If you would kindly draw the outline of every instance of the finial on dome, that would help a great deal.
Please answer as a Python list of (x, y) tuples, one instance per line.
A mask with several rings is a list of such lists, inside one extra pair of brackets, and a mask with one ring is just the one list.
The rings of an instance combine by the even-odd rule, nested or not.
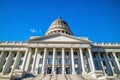
[(58, 19), (62, 19), (59, 15)]

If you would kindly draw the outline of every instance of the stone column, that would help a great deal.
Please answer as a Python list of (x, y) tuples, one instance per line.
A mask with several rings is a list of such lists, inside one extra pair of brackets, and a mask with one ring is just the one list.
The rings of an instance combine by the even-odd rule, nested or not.
[(36, 59), (38, 50), (38, 48), (35, 48), (35, 53), (33, 61), (32, 70), (34, 72), (36, 71), (34, 70), (35, 68)]
[(65, 52), (63, 47), (62, 50), (62, 74), (65, 74)]
[(55, 74), (55, 60), (56, 56), (55, 58), (56, 54), (56, 50), (57, 49), (53, 48), (53, 58), (52, 69), (52, 73)]
[(82, 69), (82, 73), (85, 73), (85, 67), (84, 62), (82, 49), (80, 48), (79, 48), (81, 61)]
[(26, 49), (25, 55), (24, 58), (22, 67), (21, 68), (23, 72), (25, 69), (25, 64), (27, 60), (27, 56), (29, 51), (29, 49)]
[(100, 52), (98, 52), (98, 57), (100, 64), (101, 68), (103, 71), (104, 72), (103, 75), (106, 75), (105, 69), (103, 63), (102, 59), (101, 58)]
[(72, 68), (72, 74), (75, 74), (75, 70), (74, 61), (74, 55), (73, 48), (71, 48), (71, 56)]
[(100, 52), (98, 52), (98, 58), (100, 63), (99, 63), (102, 70), (104, 70), (103, 67), (104, 67), (102, 61), (100, 54)]
[(0, 62), (0, 64), (2, 60), (4, 55), (5, 55), (3, 50), (2, 52), (1, 50)]
[(45, 70), (46, 62), (47, 50), (47, 48), (44, 48), (44, 54), (43, 61), (42, 72), (44, 75)]
[(110, 53), (106, 52), (107, 62), (108, 66), (109, 64), (109, 69), (111, 74), (115, 74), (114, 73), (110, 60), (110, 59), (108, 55)]
[(92, 71), (95, 71), (94, 61), (93, 58), (92, 53), (89, 47), (88, 50), (89, 55), (92, 68)]
[(16, 69), (18, 65), (20, 58), (19, 59), (20, 55), (20, 51), (18, 51), (16, 56), (15, 61), (13, 65), (13, 69), (12, 70)]
[(28, 71), (29, 69), (29, 65), (31, 60), (32, 50), (30, 47), (28, 54), (27, 59), (25, 66), (25, 70)]
[(12, 58), (12, 51), (9, 51), (9, 54), (7, 58), (9, 59), (7, 59), (2, 72), (5, 73), (7, 73), (8, 69), (12, 66), (9, 64), (13, 61), (11, 60)]
[(114, 58), (117, 65), (119, 69), (120, 72), (120, 65), (117, 58), (115, 54), (117, 53), (113, 52), (112, 53)]

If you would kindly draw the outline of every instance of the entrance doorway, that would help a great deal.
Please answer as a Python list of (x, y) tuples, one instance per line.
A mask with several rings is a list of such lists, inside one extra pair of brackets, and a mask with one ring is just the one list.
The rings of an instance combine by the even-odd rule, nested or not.
[(66, 74), (70, 74), (70, 67), (66, 67)]
[(56, 67), (56, 74), (61, 74), (62, 68), (60, 67)]
[(47, 74), (51, 74), (52, 68), (53, 67), (48, 67), (47, 70)]

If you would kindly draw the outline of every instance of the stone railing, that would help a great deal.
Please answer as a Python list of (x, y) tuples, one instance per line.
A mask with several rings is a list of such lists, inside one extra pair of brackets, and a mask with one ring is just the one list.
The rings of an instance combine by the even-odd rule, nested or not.
[(0, 45), (24, 45), (24, 46), (29, 44), (21, 41), (22, 42), (14, 42), (16, 41), (11, 42), (5, 41), (7, 42), (0, 42)]
[(99, 46), (120, 46), (120, 43), (106, 43), (102, 42), (100, 43), (94, 42), (96, 43), (92, 43), (92, 45)]

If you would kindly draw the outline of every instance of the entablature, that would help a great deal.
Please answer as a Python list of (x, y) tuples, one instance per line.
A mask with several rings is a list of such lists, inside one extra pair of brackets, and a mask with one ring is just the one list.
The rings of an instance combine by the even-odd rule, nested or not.
[(59, 44), (55, 43), (57, 44), (51, 43), (30, 43), (29, 42), (28, 47), (52, 47), (50, 48), (55, 47), (59, 47), (57, 48), (62, 47), (60, 48), (65, 47), (70, 47), (81, 48), (85, 48), (90, 47), (90, 44), (74, 44), (76, 43), (72, 44), (68, 43), (69, 44), (65, 43), (67, 44), (63, 43), (65, 44), (61, 43), (62, 44), (57, 43)]

